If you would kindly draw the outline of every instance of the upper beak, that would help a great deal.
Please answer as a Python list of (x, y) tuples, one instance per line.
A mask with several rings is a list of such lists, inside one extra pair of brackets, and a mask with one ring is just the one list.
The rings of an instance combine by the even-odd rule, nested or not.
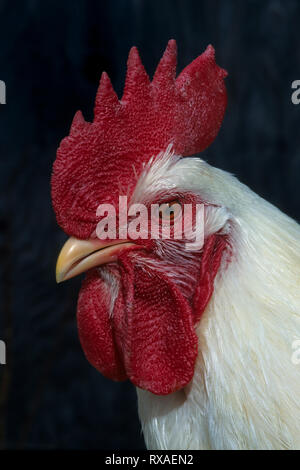
[(94, 267), (111, 262), (116, 261), (120, 252), (135, 245), (127, 240), (103, 241), (99, 239), (81, 240), (71, 237), (67, 241), (64, 245), (57, 259), (56, 272), (56, 279), (57, 283), (64, 281), (82, 273)]

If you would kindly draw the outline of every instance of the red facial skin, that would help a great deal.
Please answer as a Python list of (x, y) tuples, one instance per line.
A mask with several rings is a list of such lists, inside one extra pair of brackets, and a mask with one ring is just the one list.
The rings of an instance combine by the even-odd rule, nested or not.
[[(118, 258), (118, 262), (111, 267), (111, 273), (116, 276), (120, 284), (118, 295), (110, 313), (110, 288), (102, 278), (97, 269), (93, 269), (88, 273), (80, 292), (77, 313), (79, 333), (82, 346), (89, 362), (106, 376), (114, 380), (124, 380), (128, 378), (137, 386), (160, 395), (169, 394), (187, 385), (193, 377), (198, 350), (198, 341), (195, 331), (195, 327), (207, 305), (213, 292), (214, 279), (218, 270), (226, 243), (224, 236), (216, 234), (207, 238), (201, 253), (194, 252), (193, 260), (180, 275), (184, 277), (187, 273), (194, 281), (189, 290), (183, 289), (168, 274), (171, 265), (165, 266), (164, 261), (157, 256), (154, 240), (136, 240), (138, 250), (134, 247), (121, 253)], [(147, 268), (147, 261), (160, 263), (160, 269)], [(143, 267), (136, 261), (140, 255), (144, 260)], [(178, 250), (185, 250), (183, 242), (178, 242)]]

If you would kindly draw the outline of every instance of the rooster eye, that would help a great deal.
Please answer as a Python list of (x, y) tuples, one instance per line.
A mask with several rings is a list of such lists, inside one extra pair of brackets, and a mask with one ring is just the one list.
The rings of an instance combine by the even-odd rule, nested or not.
[(160, 221), (165, 222), (171, 222), (171, 223), (181, 215), (181, 205), (178, 200), (177, 200), (167, 203), (161, 204), (159, 208), (159, 217)]

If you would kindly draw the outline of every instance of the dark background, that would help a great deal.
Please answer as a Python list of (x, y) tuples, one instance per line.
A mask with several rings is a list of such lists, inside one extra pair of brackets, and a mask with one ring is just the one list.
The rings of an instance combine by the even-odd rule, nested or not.
[(300, 107), (291, 103), (291, 82), (300, 78), (300, 53), (299, 42), (300, 2), (295, 0), (204, 0), (72, 0), (30, 0), (16, 1), (0, 0), (0, 79), (7, 83), (7, 104), (0, 106), (0, 280), (0, 338), (7, 343), (7, 364), (0, 367), (0, 447), (5, 448), (66, 448), (131, 449), (144, 447), (137, 415), (135, 390), (130, 383), (116, 384), (102, 377), (85, 359), (78, 341), (75, 314), (80, 278), (57, 286), (54, 277), (56, 257), (66, 237), (57, 225), (51, 206), (49, 183), (51, 168), (59, 142), (67, 134), (74, 112), (81, 108), (86, 119), (91, 120), (94, 99), (101, 72), (107, 70), (120, 97), (124, 79), (127, 55), (131, 45), (137, 45), (147, 70), (152, 75), (168, 40), (175, 37), (179, 46), (179, 71), (204, 50), (210, 42), (216, 47), (217, 63), (229, 71), (227, 82), (229, 102), (223, 126), (216, 140), (203, 156), (212, 164), (235, 174), (250, 187), (299, 221), (300, 186)]

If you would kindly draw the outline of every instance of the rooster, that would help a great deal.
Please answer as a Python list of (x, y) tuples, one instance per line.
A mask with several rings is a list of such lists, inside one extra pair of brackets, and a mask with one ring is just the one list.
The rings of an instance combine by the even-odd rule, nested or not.
[[(211, 45), (176, 77), (176, 41), (170, 40), (151, 82), (142, 64), (137, 49), (132, 47), (129, 55), (123, 97), (119, 100), (106, 73), (102, 75), (95, 102), (93, 123), (86, 122), (80, 112), (76, 113), (68, 136), (61, 143), (54, 163), (51, 183), (53, 205), (58, 223), (70, 237), (62, 249), (57, 262), (57, 281), (61, 282), (83, 272), (87, 272), (79, 294), (77, 313), (79, 337), (88, 361), (105, 376), (116, 381), (130, 379), (137, 389), (138, 410), (147, 447), (153, 449), (300, 449), (300, 367), (292, 362), (292, 342), (299, 338), (300, 288), (300, 229), (297, 223), (254, 193), (230, 174), (213, 167), (195, 155), (209, 146), (216, 137), (223, 119), (227, 101), (224, 80), (227, 73), (215, 63), (214, 50)], [(127, 195), (129, 203), (152, 204), (202, 204), (204, 208), (203, 224), (204, 244), (197, 250), (189, 250), (183, 239), (134, 239), (130, 236), (104, 240), (97, 238), (98, 208), (100, 203), (114, 205), (119, 225), (118, 195)], [(160, 213), (159, 224), (167, 219), (172, 227), (173, 212)]]

